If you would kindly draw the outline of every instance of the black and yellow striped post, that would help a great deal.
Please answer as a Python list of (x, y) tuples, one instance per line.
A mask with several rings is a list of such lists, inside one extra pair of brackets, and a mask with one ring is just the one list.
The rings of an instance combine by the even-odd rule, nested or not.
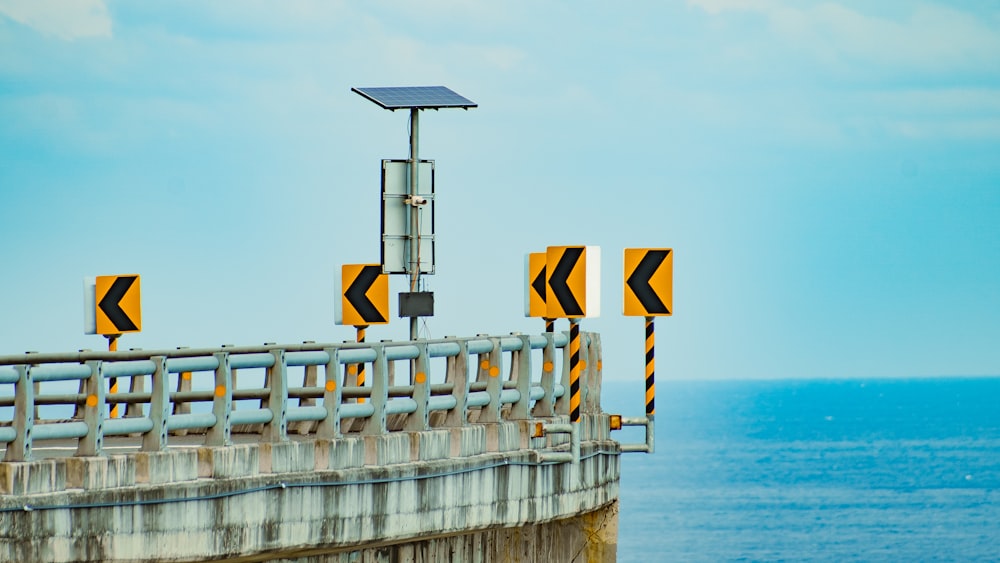
[(570, 419), (571, 423), (580, 423), (580, 415), (581, 393), (579, 380), (580, 374), (580, 344), (579, 323), (577, 319), (570, 319)]
[[(113, 334), (111, 335), (106, 335), (108, 342), (108, 352), (117, 352), (117, 340), (120, 335), (118, 334)], [(113, 398), (113, 395), (118, 393), (118, 382), (117, 378), (110, 378), (110, 395), (109, 399)], [(111, 402), (109, 417), (112, 418), (118, 418), (119, 413), (118, 404)]]
[(655, 345), (654, 328), (654, 317), (645, 317), (645, 333), (646, 337), (645, 342), (645, 383), (646, 387), (645, 400), (645, 411), (648, 418), (652, 419), (655, 411), (655, 385), (654, 381), (655, 367), (654, 349)]
[[(358, 387), (363, 387), (366, 379), (365, 370), (366, 363), (362, 362), (357, 365), (357, 378), (356, 383)], [(361, 325), (359, 326), (355, 326), (357, 333), (356, 341), (359, 343), (364, 343), (365, 341), (367, 325)], [(359, 397), (357, 402), (363, 403), (365, 398)]]
[(546, 328), (545, 329), (545, 333), (550, 333), (554, 332), (555, 320), (555, 319), (548, 318), (544, 318)]

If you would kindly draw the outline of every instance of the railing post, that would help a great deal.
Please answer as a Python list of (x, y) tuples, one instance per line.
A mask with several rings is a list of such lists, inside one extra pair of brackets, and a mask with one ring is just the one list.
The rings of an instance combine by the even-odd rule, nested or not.
[[(531, 383), (531, 351), (530, 338), (525, 335), (517, 335), (522, 344), (520, 352), (516, 352), (516, 381), (519, 394), (519, 400), (513, 404), (508, 419), (517, 420), (529, 419), (529, 411)], [(514, 365), (515, 358), (512, 358), (512, 365)]]
[(404, 429), (408, 431), (420, 431), (429, 429), (429, 408), (430, 388), (429, 365), (426, 342), (417, 343), (419, 354), (414, 363), (413, 399), (416, 403), (416, 411), (407, 416)]
[(337, 380), (340, 372), (339, 357), (339, 348), (326, 348), (330, 360), (325, 367), (324, 375), (325, 379), (324, 388), (323, 405), (326, 411), (326, 417), (319, 424), (317, 430), (318, 437), (326, 439), (332, 439), (341, 437), (341, 424), (339, 410), (342, 399), (342, 387)]
[(549, 417), (554, 416), (555, 412), (554, 407), (554, 362), (555, 356), (554, 333), (550, 332), (543, 333), (546, 341), (542, 356), (543, 364), (542, 362), (541, 386), (544, 392), (544, 396), (535, 403), (532, 412), (533, 416), (540, 417)]
[(169, 379), (165, 356), (154, 356), (150, 358), (154, 364), (154, 371), (151, 377), (151, 394), (149, 416), (152, 423), (152, 429), (143, 435), (141, 451), (166, 451), (168, 439), (168, 422), (170, 414)]
[(32, 432), (34, 420), (34, 384), (31, 373), (31, 365), (15, 365), (15, 369), (18, 374), (18, 381), (15, 386), (14, 418), (12, 424), (15, 431), (15, 440), (7, 445), (5, 461), (30, 461), (32, 457)]
[(361, 433), (368, 435), (381, 435), (387, 433), (386, 403), (388, 402), (389, 372), (383, 344), (374, 345), (376, 356), (372, 371), (371, 385), (371, 403), (374, 410), (372, 417), (365, 421)]
[(103, 361), (93, 360), (86, 363), (92, 373), (84, 382), (85, 403), (83, 411), (83, 419), (89, 429), (87, 435), (79, 440), (76, 456), (98, 456), (102, 454), (103, 442), (103, 421), (105, 417), (105, 406), (106, 394), (105, 381), (103, 373)]
[(266, 408), (270, 409), (272, 416), (271, 421), (264, 425), (262, 439), (268, 442), (282, 442), (287, 440), (287, 405), (288, 397), (287, 370), (284, 349), (270, 350), (274, 360), (274, 365), (267, 369), (266, 379), (269, 383), (269, 394), (266, 400)]
[(570, 415), (570, 358), (569, 331), (563, 331), (567, 336), (567, 343), (563, 348), (563, 355), (561, 368), (560, 381), (563, 388), (563, 395), (556, 400), (555, 407), (556, 413), (560, 415)]
[(487, 389), (490, 399), (490, 403), (482, 408), (478, 422), (500, 422), (502, 382), (500, 375), (503, 369), (503, 358), (500, 338), (489, 338), (493, 346), (492, 351), (485, 355), (487, 359), (480, 363), (480, 373), (486, 371)]
[(456, 400), (455, 408), (447, 412), (444, 422), (444, 426), (453, 427), (467, 426), (468, 420), (468, 395), (469, 389), (468, 366), (468, 345), (466, 339), (457, 340), (459, 347), (459, 353), (453, 357), (447, 359), (448, 370), (446, 381), (453, 383), (453, 395)]
[(227, 446), (231, 444), (232, 381), (232, 375), (230, 367), (228, 352), (217, 352), (212, 355), (217, 359), (218, 363), (215, 373), (213, 400), (213, 413), (216, 420), (214, 426), (209, 429), (206, 436), (206, 445), (213, 446)]

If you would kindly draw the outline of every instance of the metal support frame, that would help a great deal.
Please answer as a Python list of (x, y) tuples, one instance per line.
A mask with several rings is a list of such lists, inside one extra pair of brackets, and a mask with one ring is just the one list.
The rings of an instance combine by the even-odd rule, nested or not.
[(228, 353), (220, 352), (213, 355), (219, 364), (215, 371), (214, 386), (213, 413), (217, 422), (208, 430), (206, 438), (206, 445), (213, 446), (225, 446), (231, 444), (231, 423), (233, 382)]
[(149, 416), (152, 422), (152, 429), (143, 436), (142, 451), (162, 451), (167, 448), (168, 434), (168, 425), (170, 414), (169, 382), (165, 356), (155, 356), (151, 358), (155, 365), (154, 372), (151, 378), (151, 394)]
[(88, 427), (88, 433), (78, 444), (76, 455), (81, 456), (97, 456), (102, 454), (103, 443), (105, 398), (105, 380), (102, 360), (85, 362), (91, 374), (84, 382), (85, 404), (83, 418)]
[(429, 404), (430, 396), (429, 363), (427, 353), (427, 343), (418, 343), (419, 354), (415, 360), (415, 372), (412, 397), (416, 404), (416, 410), (408, 416), (403, 429), (411, 432), (429, 429)]
[(327, 348), (326, 351), (329, 356), (329, 360), (325, 367), (324, 372), (325, 379), (324, 384), (323, 404), (327, 414), (325, 418), (318, 424), (317, 433), (320, 438), (331, 439), (341, 437), (340, 407), (342, 400), (342, 386), (337, 380), (340, 373), (339, 364), (339, 348)]
[[(568, 390), (555, 382), (555, 366), (543, 367), (540, 383), (532, 372), (534, 350), (541, 350), (546, 363), (569, 344), (565, 334), (480, 336), (413, 343), (409, 342), (274, 345), (193, 349), (0, 356), (0, 407), (14, 408), (16, 418), (10, 426), (0, 427), (0, 447), (6, 448), (5, 461), (30, 461), (34, 443), (57, 439), (76, 440), (77, 456), (102, 456), (104, 437), (141, 433), (141, 451), (164, 451), (176, 431), (202, 432), (205, 446), (221, 447), (231, 443), (234, 425), (256, 425), (263, 441), (287, 441), (288, 422), (310, 425), (308, 432), (323, 438), (341, 437), (341, 423), (346, 417), (361, 434), (387, 434), (387, 414), (408, 414), (403, 430), (427, 430), (432, 412), (445, 412), (444, 427), (467, 426), (469, 409), (479, 410), (481, 423), (529, 419), (552, 410), (553, 403)], [(150, 378), (149, 392), (118, 393), (117, 401), (140, 416), (110, 419), (107, 383), (111, 377)], [(342, 366), (371, 362), (370, 387), (345, 387), (340, 379)], [(213, 372), (214, 388), (174, 391), (175, 377), (184, 372), (203, 374)], [(265, 369), (264, 387), (236, 389), (236, 369)], [(411, 361), (422, 376), (414, 378), (413, 384), (393, 386), (390, 378), (394, 365)], [(68, 414), (78, 407), (79, 418), (66, 421), (41, 419), (34, 415), (39, 405), (64, 406)], [(75, 382), (80, 381), (80, 393), (46, 393), (45, 382)], [(210, 403), (211, 412), (172, 413), (175, 404)], [(289, 368), (305, 367), (304, 386), (289, 388)], [(233, 410), (235, 400), (260, 400), (263, 408)], [(433, 358), (446, 359), (447, 373), (435, 375), (431, 372)], [(317, 385), (307, 375), (324, 365), (325, 381)], [(480, 381), (470, 382), (469, 371), (478, 356)], [(363, 405), (348, 402), (362, 393), (371, 400)], [(322, 406), (291, 403), (322, 398)]]
[(271, 420), (265, 425), (262, 435), (262, 440), (270, 442), (283, 442), (288, 440), (287, 433), (287, 400), (288, 394), (287, 369), (284, 350), (272, 350), (271, 353), (274, 358), (274, 362), (267, 372), (267, 378), (269, 382), (269, 392), (265, 407), (271, 411)]

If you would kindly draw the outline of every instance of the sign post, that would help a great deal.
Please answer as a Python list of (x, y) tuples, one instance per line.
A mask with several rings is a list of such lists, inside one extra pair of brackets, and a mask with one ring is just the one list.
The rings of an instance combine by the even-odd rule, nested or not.
[[(356, 342), (365, 343), (365, 332), (370, 324), (385, 324), (389, 323), (388, 275), (382, 273), (382, 266), (378, 264), (356, 264), (342, 266), (341, 282), (340, 286), (344, 288), (337, 302), (336, 313), (336, 324), (353, 325), (356, 329)], [(347, 367), (350, 375), (356, 374), (356, 386), (365, 386), (365, 362)], [(359, 398), (357, 402), (363, 402), (364, 398)]]
[[(140, 277), (136, 275), (112, 275), (110, 276), (97, 276), (95, 282), (95, 332), (107, 337), (109, 353), (117, 351), (117, 339), (124, 333), (141, 331), (141, 304)], [(118, 393), (118, 378), (111, 378), (109, 399)], [(119, 413), (117, 404), (112, 401), (109, 416), (116, 419)]]
[(673, 251), (669, 248), (634, 248), (624, 250), (624, 278), (623, 313), (627, 316), (642, 316), (645, 320), (645, 410), (647, 421), (647, 447), (650, 454), (654, 451), (652, 427), (654, 423), (655, 407), (655, 334), (654, 320), (656, 316), (672, 316)]
[(547, 278), (546, 289), (546, 317), (551, 318), (568, 318), (570, 323), (570, 423), (579, 423), (581, 398), (579, 377), (581, 372), (579, 332), (579, 319), (586, 317), (598, 317), (600, 310), (599, 287), (600, 248), (593, 246), (547, 246), (546, 257), (545, 274)]

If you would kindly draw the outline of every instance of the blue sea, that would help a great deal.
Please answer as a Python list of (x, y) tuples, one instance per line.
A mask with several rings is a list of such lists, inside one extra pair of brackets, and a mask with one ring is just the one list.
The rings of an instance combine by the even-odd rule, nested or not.
[[(656, 454), (624, 454), (622, 467), (618, 557), (620, 562), (693, 561), (1000, 561), (1000, 378), (943, 378), (895, 380), (827, 380), (658, 382), (656, 404)], [(604, 384), (603, 409), (632, 416), (642, 414), (642, 386)], [(641, 432), (616, 435), (626, 441), (642, 441)]]

